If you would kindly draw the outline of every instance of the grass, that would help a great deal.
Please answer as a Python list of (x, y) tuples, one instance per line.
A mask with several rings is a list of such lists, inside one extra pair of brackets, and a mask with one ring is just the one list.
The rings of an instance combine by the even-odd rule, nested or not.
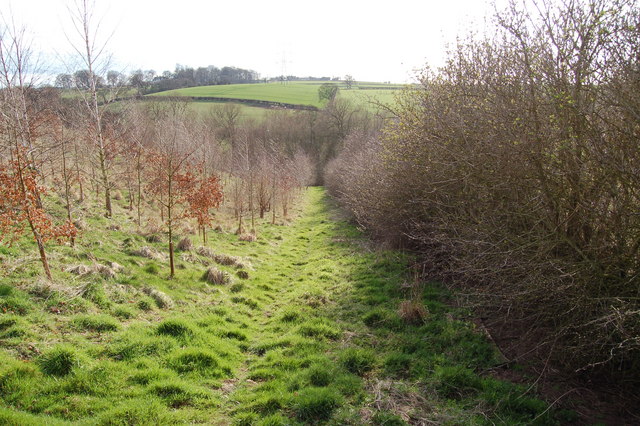
[[(229, 98), (287, 103), (297, 105), (314, 106), (320, 108), (325, 106), (326, 101), (321, 102), (318, 95), (318, 87), (327, 82), (311, 81), (294, 81), (286, 84), (276, 83), (265, 83), (203, 86), (179, 89), (156, 93), (148, 96), (176, 96)], [(362, 83), (354, 85), (351, 89), (347, 89), (341, 82), (332, 82), (340, 87), (339, 97), (350, 100), (355, 104), (373, 111), (378, 108), (373, 104), (377, 102), (388, 104), (393, 104), (394, 96), (403, 86), (389, 85), (382, 83)], [(242, 113), (243, 117), (262, 118), (259, 108), (243, 105)], [(208, 102), (194, 102), (194, 108), (198, 111), (206, 111)]]
[[(202, 280), (211, 258), (193, 251), (170, 281), (166, 259), (148, 259), (132, 254), (144, 245), (164, 254), (167, 241), (148, 242), (133, 224), (123, 201), (115, 203), (116, 220), (101, 218), (98, 207), (84, 205), (90, 231), (81, 236), (75, 248), (63, 246), (50, 249), (54, 284), (41, 283), (38, 259), (28, 260), (34, 246), (26, 237), (4, 252), (0, 280), (0, 424), (189, 424), (194, 423), (271, 425), (288, 424), (403, 424), (425, 418), (425, 422), (456, 424), (552, 424), (561, 422), (558, 414), (525, 387), (496, 379), (484, 372), (498, 363), (492, 345), (465, 320), (466, 313), (446, 305), (451, 295), (438, 283), (426, 283), (420, 301), (428, 314), (422, 321), (404, 321), (401, 308), (409, 296), (401, 290), (409, 257), (399, 252), (375, 250), (351, 224), (341, 220), (320, 187), (307, 190), (291, 220), (259, 223), (259, 241), (247, 245), (231, 232), (210, 232), (208, 246), (213, 253), (247, 261), (248, 278), (235, 278), (238, 268), (231, 262), (216, 263), (216, 268), (234, 277), (233, 285), (212, 285)], [(65, 265), (117, 262), (125, 267), (115, 278), (106, 279), (97, 274), (78, 277), (66, 271)], [(228, 231), (234, 226), (219, 216), (222, 227)], [(110, 225), (117, 221), (123, 230), (110, 230)]]

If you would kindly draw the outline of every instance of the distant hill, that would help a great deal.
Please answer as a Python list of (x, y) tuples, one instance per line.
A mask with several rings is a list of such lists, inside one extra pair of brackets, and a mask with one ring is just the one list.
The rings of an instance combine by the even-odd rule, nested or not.
[[(318, 89), (325, 81), (296, 81), (284, 83), (266, 83), (200, 86), (166, 91), (152, 94), (147, 96), (190, 97), (197, 101), (220, 101), (226, 99), (233, 101), (256, 101), (254, 105), (259, 106), (263, 103), (265, 107), (280, 103), (284, 106), (300, 106), (320, 108), (325, 107), (326, 101), (319, 100)], [(340, 88), (339, 96), (353, 100), (358, 103), (365, 103), (374, 98), (380, 97), (385, 102), (392, 100), (393, 94), (404, 86), (379, 83), (365, 83), (355, 84), (349, 89), (341, 82), (335, 82)]]

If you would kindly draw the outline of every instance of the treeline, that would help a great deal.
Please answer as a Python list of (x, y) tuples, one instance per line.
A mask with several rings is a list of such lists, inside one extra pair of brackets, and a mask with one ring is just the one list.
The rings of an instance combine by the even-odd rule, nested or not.
[(408, 90), (399, 101), (395, 120), (378, 138), (352, 134), (338, 158), (329, 165), (327, 179), (330, 191), (350, 209), (358, 222), (380, 238), (418, 250), (425, 273), (456, 285), (499, 335), (519, 336), (514, 342), (575, 372), (600, 373), (638, 384), (640, 376), (640, 119), (640, 14), (635, 0), (565, 0), (556, 5), (536, 1), (528, 11), (515, 1), (495, 18), (495, 34), (485, 37), (473, 36), (461, 41), (450, 51), (446, 65), (436, 71), (424, 70), (419, 90)]
[[(96, 82), (98, 88), (130, 87), (136, 89), (139, 94), (144, 94), (195, 86), (254, 83), (259, 81), (259, 75), (256, 71), (229, 66), (218, 68), (213, 65), (195, 68), (187, 66), (177, 65), (174, 71), (165, 71), (159, 74), (152, 70), (136, 70), (127, 75), (115, 70), (109, 70), (104, 75), (99, 75)], [(57, 75), (54, 83), (55, 87), (64, 89), (87, 88), (91, 77), (87, 68), (70, 73), (62, 73)]]

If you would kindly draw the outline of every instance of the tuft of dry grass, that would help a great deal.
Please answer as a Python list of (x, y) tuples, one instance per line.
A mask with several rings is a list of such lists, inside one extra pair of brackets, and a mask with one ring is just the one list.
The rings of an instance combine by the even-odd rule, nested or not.
[(241, 279), (247, 279), (249, 278), (249, 274), (247, 271), (243, 270), (238, 270), (236, 273), (237, 276)]
[(239, 237), (240, 242), (241, 241), (250, 242), (255, 242), (257, 239), (257, 237), (253, 234), (241, 234)]
[(150, 259), (152, 259), (159, 260), (163, 258), (162, 254), (161, 254), (155, 250), (147, 246), (144, 246), (132, 252), (134, 253), (132, 254)]
[(428, 317), (429, 313), (427, 309), (421, 301), (414, 299), (410, 300), (405, 300), (400, 303), (398, 310), (398, 314), (405, 322), (413, 324), (417, 324), (424, 323)]
[(193, 249), (193, 244), (190, 238), (188, 237), (184, 237), (178, 242), (177, 249), (181, 251), (189, 251)]
[(146, 287), (141, 290), (154, 300), (157, 306), (162, 309), (169, 309), (173, 307), (174, 303), (172, 299), (165, 293), (161, 291), (150, 287)]
[(205, 281), (211, 284), (224, 285), (231, 283), (231, 276), (227, 272), (219, 270), (213, 267), (208, 268), (203, 277)]

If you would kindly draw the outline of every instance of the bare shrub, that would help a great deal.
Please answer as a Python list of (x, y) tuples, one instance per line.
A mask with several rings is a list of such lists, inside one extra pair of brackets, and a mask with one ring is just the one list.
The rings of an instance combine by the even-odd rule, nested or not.
[(640, 330), (638, 289), (640, 285), (640, 195), (639, 97), (638, 56), (631, 53), (640, 51), (640, 14), (632, 0), (596, 0), (588, 2), (569, 0), (561, 3), (541, 2), (532, 16), (515, 1), (496, 17), (496, 34), (487, 38), (460, 40), (441, 69), (422, 73), (420, 89), (409, 89), (398, 99), (397, 118), (377, 141), (355, 135), (346, 141), (343, 153), (328, 167), (327, 182), (332, 193), (350, 209), (356, 220), (375, 235), (420, 251), (426, 273), (464, 288), (468, 303), (484, 311), (483, 315), (515, 328), (546, 351), (555, 350), (557, 363), (573, 371), (584, 369), (625, 375), (625, 380), (638, 381), (637, 366), (640, 360)]

